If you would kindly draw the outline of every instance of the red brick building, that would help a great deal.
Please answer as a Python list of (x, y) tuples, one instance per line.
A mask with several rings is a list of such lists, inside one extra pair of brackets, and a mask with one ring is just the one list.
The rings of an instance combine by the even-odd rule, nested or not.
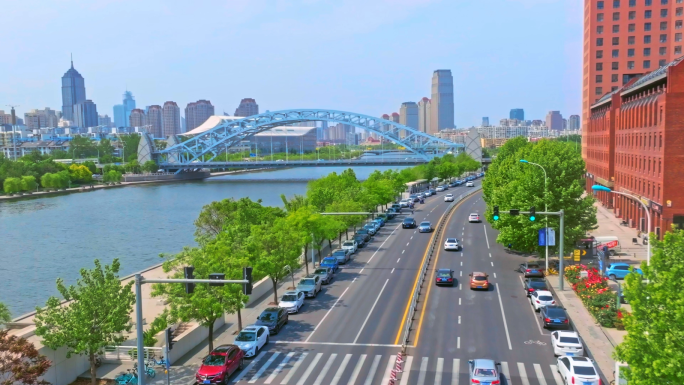
[[(595, 184), (603, 185), (617, 191), (638, 196), (649, 208), (652, 220), (651, 232), (656, 232), (660, 236), (674, 224), (684, 228), (684, 65), (682, 57), (637, 79), (633, 79), (624, 86), (604, 96), (591, 106), (583, 144), (583, 152), (587, 168), (587, 192)], [(632, 227), (647, 231), (647, 219), (640, 204), (629, 198), (616, 194), (598, 192), (597, 197), (607, 207), (614, 208), (617, 216), (624, 219)]]

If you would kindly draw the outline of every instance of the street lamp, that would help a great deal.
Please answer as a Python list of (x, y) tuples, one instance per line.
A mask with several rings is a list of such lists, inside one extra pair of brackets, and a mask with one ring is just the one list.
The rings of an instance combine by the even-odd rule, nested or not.
[[(543, 170), (544, 174), (544, 192), (545, 208), (545, 212), (548, 212), (546, 194), (547, 196), (547, 174), (545, 168), (539, 164), (527, 161), (528, 160), (521, 159), (520, 162), (522, 163), (534, 165), (539, 167)], [(545, 227), (545, 242), (546, 264), (546, 272), (549, 268), (549, 264), (548, 243), (549, 243), (548, 236), (548, 214), (545, 217), (546, 222)], [(558, 257), (563, 258), (562, 254)]]
[[(651, 216), (648, 208), (637, 196), (621, 192), (611, 190), (610, 188), (600, 185), (593, 185), (592, 188), (593, 191), (600, 191), (622, 195), (633, 199), (640, 203), (644, 208), (645, 212), (647, 216), (647, 224), (648, 228), (647, 230), (647, 234), (650, 234), (651, 226)], [(647, 244), (647, 264), (651, 265), (650, 264), (651, 248), (650, 239)]]

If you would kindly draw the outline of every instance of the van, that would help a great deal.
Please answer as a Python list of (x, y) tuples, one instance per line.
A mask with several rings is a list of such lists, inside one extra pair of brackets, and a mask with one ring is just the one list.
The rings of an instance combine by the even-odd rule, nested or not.
[(598, 251), (602, 250), (603, 246), (607, 246), (609, 251), (609, 256), (614, 256), (621, 252), (621, 245), (617, 236), (595, 236), (594, 239), (594, 246)]

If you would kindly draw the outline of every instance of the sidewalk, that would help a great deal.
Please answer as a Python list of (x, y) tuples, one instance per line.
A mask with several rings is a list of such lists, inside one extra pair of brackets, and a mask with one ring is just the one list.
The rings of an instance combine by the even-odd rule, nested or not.
[(638, 230), (636, 229), (620, 225), (621, 219), (616, 217), (613, 210), (605, 208), (601, 203), (598, 202), (593, 205), (598, 208), (596, 213), (598, 229), (588, 232), (594, 236), (617, 236), (619, 240), (622, 250), (621, 254), (611, 259), (623, 259), (624, 262), (636, 261), (637, 264), (646, 259), (647, 253), (647, 245), (643, 245), (642, 239), (639, 239), (639, 244), (633, 244), (633, 238), (637, 238)]

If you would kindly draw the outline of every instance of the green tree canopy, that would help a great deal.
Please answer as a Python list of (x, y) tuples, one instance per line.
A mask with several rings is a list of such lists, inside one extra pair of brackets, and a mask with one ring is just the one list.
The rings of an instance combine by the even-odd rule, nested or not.
[(195, 237), (198, 243), (202, 244), (216, 237), (225, 227), (236, 227), (241, 230), (245, 237), (249, 236), (252, 225), (257, 225), (267, 223), (273, 223), (277, 218), (286, 216), (283, 210), (279, 208), (264, 206), (261, 204), (261, 200), (253, 201), (248, 198), (242, 198), (238, 200), (231, 198), (220, 201), (215, 201), (203, 207), (198, 217), (194, 223), (196, 228)]
[(1, 326), (11, 321), (11, 314), (8, 308), (4, 303), (0, 302), (0, 326)]
[(12, 177), (11, 178), (7, 178), (4, 180), (3, 187), (5, 193), (8, 194), (13, 194), (18, 192), (22, 190), (21, 179)]
[(23, 176), (21, 180), (21, 189), (24, 191), (35, 191), (37, 187), (36, 179), (34, 176), (30, 175), (28, 176)]
[(142, 170), (145, 172), (150, 173), (154, 173), (159, 169), (157, 164), (155, 161), (151, 160), (147, 161), (142, 165)]
[(73, 164), (69, 166), (69, 172), (71, 179), (71, 181), (75, 182), (84, 183), (89, 183), (92, 179), (92, 173), (85, 165)]

